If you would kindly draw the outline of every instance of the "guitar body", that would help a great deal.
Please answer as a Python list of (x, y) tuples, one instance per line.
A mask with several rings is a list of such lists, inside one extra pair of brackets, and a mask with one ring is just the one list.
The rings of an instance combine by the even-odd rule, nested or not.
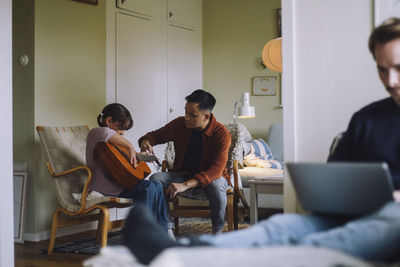
[(94, 157), (98, 160), (106, 174), (114, 179), (123, 186), (128, 189), (132, 188), (149, 175), (151, 171), (147, 164), (143, 161), (138, 162), (136, 169), (129, 161), (129, 153), (127, 148), (116, 145), (109, 142), (101, 142), (96, 145), (94, 151)]

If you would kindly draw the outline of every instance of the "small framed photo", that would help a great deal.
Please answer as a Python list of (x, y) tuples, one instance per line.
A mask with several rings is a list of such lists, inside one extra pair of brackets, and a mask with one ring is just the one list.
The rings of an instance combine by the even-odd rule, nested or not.
[(97, 5), (98, 5), (98, 0), (72, 0), (74, 1), (88, 4)]
[(253, 87), (253, 95), (260, 95), (273, 96), (277, 94), (277, 77), (275, 76), (261, 76), (257, 77), (253, 77), (252, 79)]

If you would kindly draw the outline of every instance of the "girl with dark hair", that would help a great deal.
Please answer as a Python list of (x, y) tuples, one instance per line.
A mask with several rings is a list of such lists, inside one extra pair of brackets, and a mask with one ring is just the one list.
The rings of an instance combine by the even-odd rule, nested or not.
[(87, 165), (92, 171), (93, 175), (93, 179), (90, 187), (90, 191), (95, 191), (108, 196), (113, 196), (125, 198), (131, 198), (135, 200), (135, 203), (140, 203), (144, 205), (152, 215), (153, 214), (162, 227), (167, 231), (167, 224), (166, 205), (163, 194), (162, 186), (158, 182), (146, 180), (142, 180), (139, 184), (130, 189), (125, 188), (115, 180), (104, 172), (99, 163), (92, 155), (97, 143), (110, 141), (114, 144), (127, 148), (130, 155), (130, 162), (136, 167), (137, 162), (136, 157), (137, 153), (129, 140), (123, 137), (125, 131), (133, 127), (133, 120), (128, 109), (122, 105), (117, 103), (113, 103), (106, 106), (98, 116), (97, 120), (99, 127), (91, 129), (88, 134), (86, 148), (86, 161)]

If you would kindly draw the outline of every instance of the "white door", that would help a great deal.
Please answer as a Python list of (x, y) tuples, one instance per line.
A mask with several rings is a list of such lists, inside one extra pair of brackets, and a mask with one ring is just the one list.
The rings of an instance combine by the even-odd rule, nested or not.
[(134, 125), (132, 129), (126, 133), (126, 137), (133, 143), (136, 149), (138, 149), (137, 139), (147, 132), (158, 128), (167, 122), (167, 106), (166, 102), (167, 96), (166, 92), (165, 71), (162, 70), (162, 60), (161, 56), (162, 50), (161, 38), (156, 25), (153, 20), (119, 13), (117, 13), (116, 22), (116, 97), (116, 101), (126, 106), (130, 111), (134, 120)]
[(202, 37), (201, 32), (194, 30), (187, 29), (171, 25), (169, 25), (168, 28), (168, 81), (168, 120), (170, 121), (179, 116), (184, 116), (185, 97), (196, 89), (202, 89)]

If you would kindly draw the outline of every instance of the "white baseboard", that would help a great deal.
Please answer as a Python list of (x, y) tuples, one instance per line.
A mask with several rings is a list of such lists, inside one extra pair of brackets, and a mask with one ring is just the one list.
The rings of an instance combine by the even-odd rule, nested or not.
[[(56, 237), (58, 237), (75, 234), (88, 231), (97, 229), (97, 221), (84, 224), (76, 225), (67, 227), (59, 228), (57, 230)], [(24, 233), (24, 240), (29, 241), (36, 242), (50, 239), (51, 230), (35, 233)], [(110, 221), (125, 219), (129, 212), (130, 208), (113, 208), (109, 209), (110, 213)]]
[[(90, 222), (90, 223), (61, 228), (57, 229), (57, 232), (56, 237), (59, 237), (88, 231), (97, 229), (97, 222)], [(46, 231), (35, 233), (24, 233), (24, 239), (25, 241), (29, 241), (36, 242), (50, 239), (50, 235), (51, 231), (49, 230), (50, 231)]]

